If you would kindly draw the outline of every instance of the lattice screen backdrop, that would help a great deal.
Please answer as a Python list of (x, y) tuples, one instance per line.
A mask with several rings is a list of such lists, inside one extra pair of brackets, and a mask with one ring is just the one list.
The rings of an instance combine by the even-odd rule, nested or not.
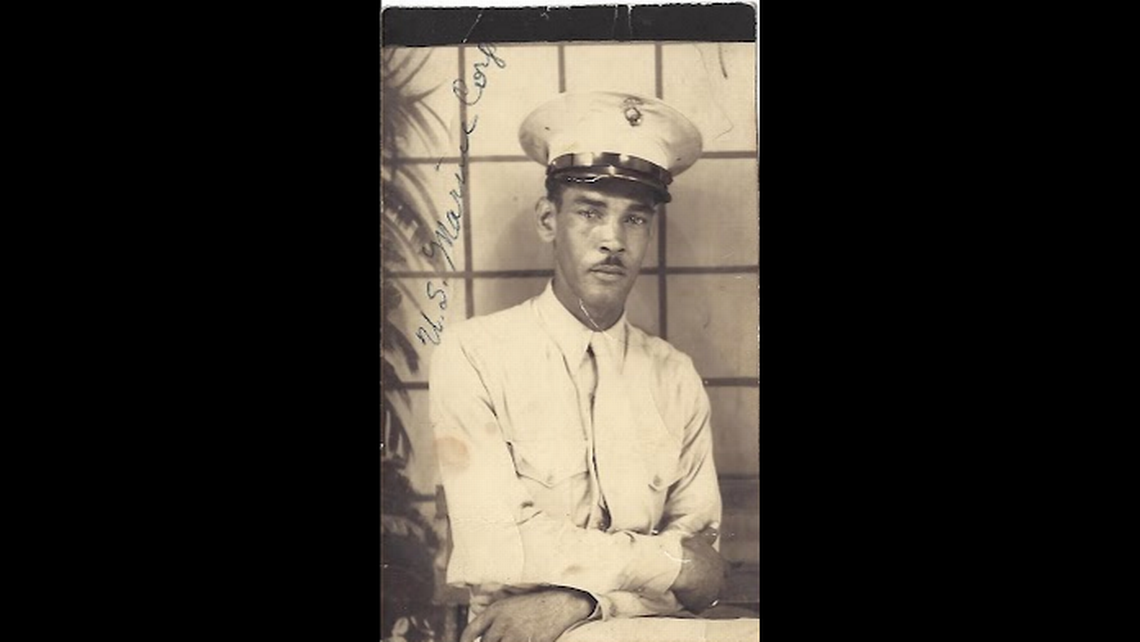
[[(440, 275), (415, 266), (387, 274), (404, 291), (403, 324), (421, 354), (420, 367), (415, 373), (393, 355), (399, 374), (408, 383), (411, 405), (391, 399), (408, 424), (416, 454), (407, 473), (418, 492), (433, 495), (439, 479), (428, 416), (427, 368), (432, 346), (414, 339), (415, 328), (426, 324), (417, 305), (435, 319), (441, 313), (425, 293), (429, 280), (436, 289), (447, 279), (448, 309), (444, 312), (443, 329), (462, 318), (494, 312), (538, 294), (552, 274), (552, 249), (536, 238), (532, 206), (543, 193), (544, 168), (526, 157), (518, 145), (517, 130), (526, 114), (561, 91), (622, 90), (662, 98), (687, 115), (703, 131), (704, 151), (701, 160), (672, 184), (673, 200), (658, 219), (655, 240), (627, 306), (631, 322), (687, 352), (704, 378), (712, 405), (716, 460), (725, 496), (723, 553), (738, 565), (755, 565), (759, 524), (758, 506), (758, 193), (755, 103), (755, 45), (750, 43), (566, 43), (562, 44), (499, 44), (494, 54), (506, 65), (485, 67), (483, 94), (473, 106), (462, 105), (451, 89), (455, 78), (466, 78), (469, 103), (477, 96), (473, 65), (488, 59), (475, 45), (401, 49), (398, 54), (425, 63), (409, 85), (418, 91), (431, 91), (424, 100), (447, 126), (435, 125), (438, 142), (408, 135), (400, 155), (416, 166), (441, 220), (456, 204), (449, 192), (456, 188), (461, 127), (469, 128), (469, 176), (463, 195), (462, 230), (449, 251), (455, 270)], [(434, 518), (435, 505), (424, 501), (424, 514)]]

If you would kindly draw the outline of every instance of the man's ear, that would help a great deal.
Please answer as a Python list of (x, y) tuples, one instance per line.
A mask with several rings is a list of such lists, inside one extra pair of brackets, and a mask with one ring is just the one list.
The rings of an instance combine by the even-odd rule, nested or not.
[(555, 238), (557, 221), (556, 217), (557, 209), (554, 203), (546, 197), (542, 197), (536, 202), (535, 206), (536, 226), (540, 239), (546, 242), (552, 242)]

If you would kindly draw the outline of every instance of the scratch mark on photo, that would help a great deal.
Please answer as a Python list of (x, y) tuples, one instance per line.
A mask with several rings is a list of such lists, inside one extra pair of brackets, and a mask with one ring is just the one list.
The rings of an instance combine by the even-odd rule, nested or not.
[(464, 37), (461, 43), (465, 44), (471, 34), (483, 15), (483, 11), (480, 11), (475, 21), (472, 26)]

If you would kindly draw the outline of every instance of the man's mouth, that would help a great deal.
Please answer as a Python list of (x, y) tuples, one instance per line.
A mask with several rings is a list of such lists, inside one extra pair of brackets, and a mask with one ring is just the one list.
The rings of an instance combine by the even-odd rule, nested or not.
[(626, 274), (626, 271), (623, 267), (603, 264), (593, 267), (591, 271), (605, 274), (609, 274), (622, 276)]

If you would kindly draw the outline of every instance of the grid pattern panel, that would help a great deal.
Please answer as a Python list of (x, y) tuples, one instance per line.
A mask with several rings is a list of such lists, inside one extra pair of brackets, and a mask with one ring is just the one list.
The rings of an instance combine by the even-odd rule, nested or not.
[(670, 205), (667, 253), (669, 265), (703, 267), (759, 264), (758, 223), (754, 214), (758, 211), (758, 167), (756, 158), (705, 158), (676, 178), (671, 190), (675, 199)]
[(671, 43), (662, 45), (662, 98), (687, 115), (702, 130), (705, 151), (741, 150), (753, 153), (756, 149), (757, 127), (755, 116), (755, 45), (748, 43)]
[(645, 95), (655, 95), (655, 46), (650, 42), (623, 45), (593, 46), (566, 45), (565, 80), (566, 91), (574, 92), (589, 91), (622, 91)]
[(471, 168), (471, 183), (469, 187), (474, 215), (470, 222), (472, 233), (472, 268), (476, 270), (549, 270), (552, 265), (551, 246), (539, 241), (536, 230), (535, 204), (544, 194), (545, 169), (538, 164), (528, 159), (524, 161), (502, 162), (473, 162)]
[(391, 55), (390, 68), (397, 70), (392, 80), (395, 84), (405, 83), (404, 90), (412, 94), (423, 94), (417, 129), (394, 132), (398, 139), (397, 147), (401, 156), (431, 158), (453, 154), (454, 147), (453, 142), (458, 141), (460, 114), (458, 102), (449, 90), (458, 64), (458, 49), (451, 47), (429, 48), (394, 47), (384, 55)]
[(669, 275), (667, 280), (670, 296), (670, 304), (667, 312), (669, 325), (672, 330), (670, 340), (673, 345), (691, 356), (698, 371), (705, 377), (756, 377), (758, 360), (758, 335), (756, 297), (759, 278), (753, 274), (696, 274), (692, 275)]
[(759, 389), (754, 387), (727, 386), (708, 388), (714, 431), (714, 458), (719, 476), (751, 476), (758, 474), (759, 466), (757, 420), (759, 413)]
[[(712, 406), (718, 469), (721, 474), (754, 477), (758, 471), (756, 430), (759, 402), (755, 316), (758, 295), (757, 188), (754, 44), (632, 44), (616, 45), (563, 43), (546, 45), (498, 45), (497, 56), (507, 63), (504, 69), (488, 68), (485, 92), (475, 106), (456, 102), (449, 81), (437, 91), (458, 106), (457, 122), (473, 129), (464, 194), (464, 234), (453, 250), (457, 270), (447, 275), (453, 287), (456, 318), (486, 314), (514, 305), (541, 291), (552, 272), (550, 246), (538, 241), (532, 218), (534, 201), (542, 194), (542, 168), (525, 157), (517, 142), (518, 125), (532, 109), (562, 91), (621, 88), (664, 98), (691, 118), (703, 132), (705, 145), (702, 160), (675, 181), (674, 198), (657, 221), (657, 237), (628, 304), (633, 324), (670, 341), (693, 358), (707, 385)], [(449, 179), (458, 170), (460, 129), (450, 125), (447, 149), (411, 154), (410, 162)], [(435, 54), (471, 85), (472, 65), (486, 58), (475, 46), (440, 48)], [(430, 274), (410, 270), (388, 274), (410, 288), (422, 288)], [(413, 392), (426, 391), (427, 365), (425, 357), (416, 376), (409, 375)], [(434, 468), (429, 446), (420, 461)], [(448, 202), (447, 187), (438, 192)]]
[[(476, 104), (468, 106), (467, 129), (473, 129), (470, 139), (470, 154), (477, 157), (491, 155), (525, 157), (517, 141), (517, 133), (522, 120), (537, 106), (551, 99), (559, 92), (558, 49), (556, 45), (518, 45), (510, 47), (499, 47), (494, 54), (507, 65), (501, 69), (475, 46), (462, 47), (466, 66), (462, 73), (470, 92), (468, 101)], [(479, 95), (474, 72), (476, 64), (489, 64), (486, 68), (480, 68), (485, 77), (485, 86)]]
[(437, 342), (445, 336), (449, 325), (453, 325), (467, 318), (466, 311), (467, 291), (463, 279), (443, 276), (391, 279), (403, 301), (394, 311), (394, 324), (404, 329), (416, 356), (414, 363), (409, 363), (401, 351), (394, 351), (388, 354), (389, 360), (400, 379), (405, 382), (412, 382), (412, 387), (418, 387), (429, 379), (430, 361)]

